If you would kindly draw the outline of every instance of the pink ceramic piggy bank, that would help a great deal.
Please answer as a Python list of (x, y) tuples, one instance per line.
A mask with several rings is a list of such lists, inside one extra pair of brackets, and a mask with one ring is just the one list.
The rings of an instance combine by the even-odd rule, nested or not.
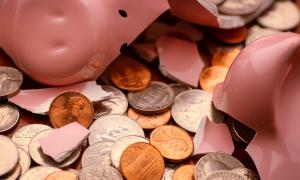
[(0, 0), (0, 46), (13, 60), (18, 67), (24, 72), (36, 80), (43, 83), (53, 85), (65, 85), (87, 80), (97, 79), (107, 66), (119, 55), (122, 45), (129, 44), (153, 21), (166, 10), (169, 8), (167, 1), (161, 0), (58, 0)]

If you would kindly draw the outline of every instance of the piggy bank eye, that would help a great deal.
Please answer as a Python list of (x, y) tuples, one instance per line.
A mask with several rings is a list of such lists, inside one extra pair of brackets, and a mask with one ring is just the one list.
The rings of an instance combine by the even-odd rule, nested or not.
[(127, 17), (128, 16), (126, 11), (120, 9), (119, 12), (119, 14), (123, 17)]

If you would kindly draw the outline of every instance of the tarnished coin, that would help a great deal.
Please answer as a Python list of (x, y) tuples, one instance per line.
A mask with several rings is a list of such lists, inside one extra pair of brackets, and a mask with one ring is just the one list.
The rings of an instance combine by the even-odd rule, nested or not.
[(19, 156), (17, 148), (10, 138), (6, 137), (7, 136), (0, 135), (0, 176), (4, 175), (7, 173), (8, 173), (14, 169), (17, 165), (19, 161)]
[(232, 15), (244, 15), (252, 13), (256, 11), (260, 5), (262, 0), (227, 0), (219, 6), (218, 7), (218, 8), (221, 13)]
[(260, 16), (257, 20), (262, 26), (283, 31), (292, 29), (294, 28), (299, 24), (300, 20), (300, 16), (298, 7), (291, 1), (275, 1), (275, 2), (269, 11), (267, 11), (264, 15)]
[(210, 66), (212, 67), (205, 68), (202, 72), (200, 78), (200, 85), (203, 90), (208, 92), (213, 93), (215, 86), (220, 83), (224, 82), (225, 79), (228, 71), (228, 69), (227, 67), (217, 66)]
[(104, 115), (111, 114), (124, 114), (126, 111), (128, 106), (128, 102), (126, 96), (118, 89), (112, 86), (108, 85), (102, 85), (102, 88), (106, 91), (111, 93), (112, 94), (110, 98), (106, 100), (99, 101), (94, 103), (94, 112), (95, 110), (94, 118), (96, 119)]
[(0, 179), (3, 180), (1, 179), (8, 180), (14, 180), (18, 179), (18, 178), (21, 174), (21, 166), (19, 165), (17, 165), (10, 173), (5, 175), (6, 176), (1, 176)]
[(235, 168), (244, 167), (244, 166), (239, 160), (232, 156), (221, 152), (216, 152), (214, 153), (209, 153), (200, 158), (201, 159), (197, 162), (195, 172), (195, 179), (197, 180), (201, 180), (208, 176), (209, 174), (222, 170), (230, 170)]
[(245, 41), (248, 35), (249, 31), (247, 27), (245, 26), (242, 27), (234, 29), (213, 29), (212, 28), (211, 33), (216, 39), (229, 44), (237, 44), (241, 43)]
[(114, 168), (110, 166), (106, 165), (97, 165), (99, 166), (94, 165), (92, 166), (85, 167), (80, 170), (79, 177), (80, 180), (117, 180), (121, 180), (123, 179), (120, 173)]
[(224, 0), (207, 0), (217, 5), (222, 3)]
[(139, 126), (137, 122), (124, 115), (106, 115), (98, 119), (91, 125), (89, 129), (90, 133), (88, 140), (90, 145), (94, 144), (100, 141), (112, 141), (114, 142), (123, 137), (131, 135), (135, 135), (145, 137), (145, 135), (143, 129)]
[(159, 180), (163, 177), (165, 166), (164, 160), (160, 153), (156, 148), (151, 145), (147, 143), (139, 142), (141, 143), (137, 143), (133, 144), (126, 148), (121, 157), (120, 166), (121, 171), (123, 175), (126, 179), (134, 179), (145, 180), (143, 179)]
[(194, 178), (195, 165), (191, 164), (187, 164), (185, 165), (184, 165), (176, 169), (173, 175), (173, 180), (193, 180)]
[(179, 83), (172, 83), (168, 85), (173, 89), (174, 95), (175, 97), (182, 92), (189, 90), (193, 89), (192, 88), (186, 85)]
[(100, 165), (102, 164), (109, 165), (111, 164), (111, 160), (110, 155), (111, 149), (114, 143), (115, 142), (109, 141), (101, 141), (90, 146), (84, 151), (81, 161), (82, 167), (85, 167), (93, 165)]
[(20, 180), (45, 180), (46, 177), (50, 174), (57, 171), (62, 171), (58, 168), (49, 166), (37, 166), (35, 167), (34, 167), (28, 170), (25, 174), (20, 177)]
[(93, 106), (91, 102), (87, 97), (80, 93), (76, 92), (65, 92), (56, 97), (51, 104), (49, 110), (49, 118), (53, 127), (58, 128), (62, 127), (73, 122), (77, 122), (83, 126), (87, 128), (91, 123), (93, 119), (94, 113), (94, 111)]
[(31, 140), (34, 136), (40, 132), (45, 130), (52, 129), (51, 127), (46, 125), (40, 124), (32, 124), (24, 126), (23, 127), (19, 129), (14, 133), (12, 137), (12, 141), (19, 147), (28, 152), (28, 146)]
[(212, 65), (215, 66), (219, 66), (230, 67), (234, 60), (239, 54), (241, 50), (242, 49), (238, 48), (234, 47), (236, 48), (230, 48), (218, 49), (218, 50), (214, 55), (212, 59)]
[(262, 37), (273, 34), (280, 33), (281, 31), (269, 28), (263, 28), (257, 25), (255, 25), (251, 27), (250, 30), (249, 34), (246, 40), (246, 44), (248, 44), (253, 41)]
[(142, 91), (138, 92), (136, 92), (128, 93), (128, 99), (129, 103), (135, 110), (143, 113), (144, 114), (154, 114), (163, 112), (167, 110), (172, 104), (175, 96), (173, 91), (167, 84), (159, 82), (153, 81), (152, 81), (149, 87), (148, 87)]
[(169, 160), (178, 161), (183, 160), (189, 157), (193, 152), (193, 142), (189, 134), (184, 130), (178, 127), (170, 125), (166, 125), (157, 128), (152, 131), (150, 135), (150, 143), (154, 146), (161, 152), (162, 156)]
[(78, 174), (68, 171), (58, 171), (54, 172), (48, 175), (45, 179), (46, 180), (78, 180)]
[(137, 136), (127, 136), (122, 138), (117, 141), (116, 142), (113, 146), (111, 150), (110, 155), (112, 161), (112, 165), (116, 168), (119, 169), (120, 163), (120, 159), (122, 154), (126, 148), (132, 144), (139, 142), (142, 142), (149, 143), (149, 140), (143, 137)]
[(58, 163), (51, 158), (51, 157), (44, 154), (38, 141), (41, 138), (48, 136), (53, 130), (54, 129), (49, 129), (51, 130), (46, 130), (41, 132), (34, 136), (30, 142), (29, 147), (29, 153), (31, 157), (37, 164), (45, 166), (50, 166), (59, 167), (61, 168), (70, 166), (70, 165), (76, 161), (80, 154), (80, 148), (75, 151), (67, 158), (63, 161), (59, 163)]
[(172, 180), (173, 179), (173, 175), (175, 171), (173, 168), (169, 167), (165, 167), (164, 175), (163, 176), (162, 180)]
[(1, 68), (0, 66), (0, 97), (8, 96), (16, 93), (19, 89), (23, 81), (23, 77), (22, 73), (18, 70), (14, 68), (10, 67), (6, 67), (2, 66)]
[(23, 174), (28, 170), (29, 170), (31, 164), (31, 160), (29, 155), (26, 151), (21, 148), (18, 148), (19, 158), (19, 162), (21, 169), (21, 174)]
[(223, 113), (215, 108), (212, 102), (212, 94), (205, 92), (201, 90), (195, 90), (197, 89), (193, 90), (186, 91), (178, 95), (175, 100), (173, 106), (172, 104), (171, 112), (174, 120), (178, 125), (187, 130), (191, 132), (196, 132), (199, 125), (202, 119), (206, 116), (212, 121), (218, 123), (223, 121), (224, 117), (224, 113)]
[(144, 89), (149, 85), (151, 78), (151, 71), (144, 65), (129, 57), (123, 56), (119, 56), (120, 60), (113, 64), (110, 70), (110, 79), (115, 86), (121, 89), (131, 91), (139, 91)]
[(163, 125), (167, 124), (171, 118), (171, 111), (169, 110), (165, 112), (159, 114), (151, 115), (145, 115), (135, 111), (133, 108), (129, 108), (127, 113), (130, 118), (137, 121), (138, 124), (144, 129), (153, 129)]
[(219, 171), (215, 172), (207, 176), (204, 180), (246, 180), (243, 177), (239, 175), (229, 171)]
[(258, 180), (260, 179), (257, 174), (252, 171), (252, 170), (245, 168), (235, 168), (231, 170), (231, 172), (241, 175), (243, 177), (244, 177), (245, 180)]
[(19, 111), (17, 107), (11, 104), (7, 103), (0, 105), (0, 132), (3, 132), (8, 130), (14, 127), (17, 123), (19, 119)]

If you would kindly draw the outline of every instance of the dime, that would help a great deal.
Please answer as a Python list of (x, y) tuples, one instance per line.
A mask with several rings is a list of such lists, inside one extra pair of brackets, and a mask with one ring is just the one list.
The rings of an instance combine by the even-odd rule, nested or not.
[(257, 25), (254, 25), (254, 26), (250, 28), (250, 32), (246, 40), (246, 44), (248, 44), (253, 41), (262, 37), (273, 34), (279, 33), (282, 32), (274, 29), (267, 28), (263, 28)]
[(121, 180), (123, 179), (120, 173), (114, 168), (110, 166), (106, 165), (97, 165), (99, 166), (94, 165), (92, 166), (85, 167), (80, 170), (79, 177), (80, 180), (91, 180), (95, 179), (100, 180)]
[(63, 161), (59, 163), (58, 163), (51, 158), (51, 157), (44, 154), (38, 141), (41, 138), (48, 136), (53, 130), (54, 129), (49, 129), (51, 130), (46, 130), (41, 132), (34, 136), (30, 142), (29, 147), (29, 153), (31, 157), (37, 164), (45, 166), (50, 166), (59, 167), (61, 168), (66, 167), (70, 165), (76, 161), (80, 154), (80, 150), (82, 150), (79, 148), (71, 154), (68, 158)]
[(123, 59), (121, 59), (112, 65), (110, 72), (110, 79), (113, 84), (117, 87), (124, 90), (133, 91), (139, 91), (144, 89), (149, 85), (151, 78), (151, 71), (144, 65), (129, 57), (123, 56), (120, 57)]
[(0, 176), (2, 176), (11, 171), (16, 167), (19, 161), (19, 156), (17, 148), (10, 138), (6, 137), (7, 136), (0, 135)]
[(87, 128), (91, 123), (93, 119), (94, 113), (93, 105), (92, 104), (90, 100), (85, 96), (80, 93), (76, 92), (65, 92), (56, 97), (53, 101), (50, 106), (49, 113), (49, 118), (51, 122), (51, 123), (55, 128), (59, 128), (64, 126), (73, 122), (77, 122), (83, 126)]
[(283, 30), (281, 31), (289, 30), (294, 28), (299, 24), (300, 18), (299, 10), (297, 6), (291, 1), (275, 1), (274, 5), (272, 6), (270, 10), (265, 13), (264, 15), (260, 16), (257, 20), (262, 26), (278, 30)]
[(0, 179), (11, 180), (16, 180), (21, 174), (21, 167), (22, 166), (18, 165), (12, 170), (13, 171), (8, 174), (4, 176), (0, 177)]
[(245, 180), (258, 180), (260, 179), (256, 173), (255, 174), (252, 170), (245, 168), (241, 168), (241, 167), (239, 168), (235, 168), (230, 171), (237, 174), (238, 174), (243, 177), (244, 177)]
[(57, 171), (60, 171), (60, 169), (55, 167), (47, 166), (38, 166), (34, 167), (28, 170), (25, 174), (20, 177), (20, 180), (45, 180), (46, 177), (50, 174)]
[(197, 89), (193, 90), (186, 91), (178, 95), (175, 100), (173, 106), (172, 104), (171, 112), (174, 120), (178, 125), (187, 130), (191, 132), (196, 132), (199, 125), (202, 119), (206, 116), (212, 121), (218, 123), (223, 121), (224, 117), (224, 113), (221, 113), (223, 112), (217, 110), (213, 105), (212, 100), (212, 94), (205, 92), (201, 90), (195, 90)]
[(20, 157), (19, 163), (21, 168), (21, 174), (23, 174), (29, 169), (31, 164), (31, 160), (29, 155), (26, 151), (21, 148), (18, 148), (19, 157)]
[(207, 0), (217, 5), (222, 3), (224, 0)]
[(17, 107), (8, 103), (5, 103), (0, 105), (0, 132), (3, 132), (8, 130), (14, 127), (17, 123), (19, 119), (19, 111)]
[(237, 44), (241, 43), (246, 40), (247, 37), (249, 32), (248, 28), (245, 26), (242, 27), (234, 29), (215, 29), (211, 30), (211, 34), (217, 39), (223, 42), (231, 44)]
[(138, 136), (127, 136), (122, 138), (117, 141), (116, 142), (113, 146), (111, 150), (110, 155), (112, 161), (112, 165), (116, 168), (119, 169), (120, 161), (121, 156), (123, 152), (124, 152), (126, 148), (132, 144), (139, 142), (142, 142), (149, 143), (149, 139), (148, 141), (146, 138)]
[(193, 152), (193, 142), (189, 134), (184, 130), (178, 127), (170, 125), (166, 125), (157, 128), (151, 132), (150, 137), (150, 143), (154, 146), (161, 152), (162, 156), (170, 160), (177, 161), (183, 160), (189, 157)]
[(175, 171), (174, 169), (170, 167), (166, 167), (164, 173), (162, 180), (172, 180), (173, 179), (173, 175)]
[(218, 179), (223, 180), (246, 180), (242, 177), (244, 176), (241, 176), (232, 172), (228, 171), (218, 171), (216, 172), (215, 172), (207, 176), (204, 180), (220, 180)]
[(19, 147), (28, 152), (28, 146), (31, 140), (34, 136), (40, 132), (48, 129), (52, 129), (51, 127), (46, 125), (40, 124), (31, 124), (22, 127), (15, 132), (12, 137), (12, 141)]
[(140, 142), (141, 143), (136, 143), (131, 145), (127, 148), (126, 148), (121, 157), (120, 164), (120, 168), (123, 175), (126, 179), (134, 179), (145, 180), (143, 179), (159, 180), (163, 177), (165, 166), (164, 160), (160, 153), (156, 148), (151, 145), (146, 143)]
[(168, 85), (173, 89), (174, 93), (174, 95), (175, 97), (182, 92), (189, 90), (193, 89), (192, 88), (186, 85), (179, 83), (172, 83)]
[(167, 111), (159, 114), (151, 115), (146, 115), (136, 112), (133, 108), (129, 108), (127, 113), (130, 118), (137, 121), (138, 124), (144, 129), (153, 129), (163, 125), (167, 124), (171, 118), (171, 114), (170, 110)]
[(111, 149), (114, 143), (115, 142), (109, 141), (101, 141), (90, 146), (83, 152), (81, 163), (83, 168), (88, 166), (95, 165), (100, 165), (102, 164), (109, 165), (111, 164), (111, 160), (110, 155)]
[(78, 180), (78, 174), (68, 171), (58, 171), (54, 172), (48, 175), (45, 179), (46, 180)]
[(130, 105), (136, 110), (143, 113), (144, 114), (154, 114), (163, 112), (167, 110), (172, 104), (175, 96), (173, 91), (167, 84), (159, 82), (153, 81), (152, 81), (149, 87), (144, 90), (139, 92), (129, 93), (128, 94), (128, 100)]
[(144, 137), (145, 135), (142, 128), (137, 124), (137, 122), (124, 115), (106, 115), (98, 119), (91, 125), (89, 129), (90, 133), (88, 140), (90, 145), (94, 144), (100, 141), (111, 141), (115, 142), (116, 141), (120, 138), (131, 135), (135, 135)]
[(234, 60), (239, 54), (241, 50), (240, 48), (225, 48), (223, 49), (218, 49), (218, 50), (214, 55), (212, 59), (212, 65), (215, 66), (219, 66), (230, 67)]
[(199, 80), (200, 85), (203, 90), (208, 92), (213, 93), (214, 89), (217, 84), (221, 83), (225, 80), (227, 72), (228, 72), (228, 68), (219, 66), (211, 66), (213, 67), (209, 67), (203, 70), (200, 77), (200, 82)]
[(9, 96), (16, 93), (19, 89), (23, 81), (23, 77), (22, 73), (18, 70), (14, 68), (10, 67), (6, 67), (2, 66), (1, 68), (0, 66), (0, 97)]
[(184, 165), (176, 169), (173, 175), (173, 180), (193, 180), (194, 177), (195, 165), (191, 164), (186, 164), (188, 165)]
[(260, 5), (262, 0), (227, 0), (219, 6), (218, 7), (218, 8), (221, 13), (232, 15), (244, 15), (252, 13), (256, 11)]
[(128, 102), (126, 96), (121, 91), (114, 87), (109, 85), (102, 85), (102, 88), (106, 91), (111, 93), (112, 94), (110, 98), (106, 100), (99, 101), (94, 103), (94, 112), (95, 110), (94, 118), (96, 119), (104, 115), (111, 114), (124, 114), (126, 111), (128, 106)]
[(197, 180), (201, 180), (208, 176), (209, 174), (222, 170), (229, 170), (240, 167), (244, 167), (244, 166), (239, 160), (234, 157), (224, 153), (220, 152), (217, 152), (213, 153), (209, 153), (200, 158), (201, 159), (197, 162), (195, 172), (195, 179)]

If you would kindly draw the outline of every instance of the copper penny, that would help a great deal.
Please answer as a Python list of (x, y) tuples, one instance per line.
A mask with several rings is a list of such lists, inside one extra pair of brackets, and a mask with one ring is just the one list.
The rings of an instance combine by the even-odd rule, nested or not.
[(50, 105), (49, 116), (51, 123), (55, 128), (59, 128), (73, 122), (77, 122), (81, 124), (83, 126), (87, 128), (91, 123), (93, 119), (94, 115), (94, 112), (93, 105), (89, 99), (80, 93), (76, 92), (65, 92), (56, 97)]
[(193, 180), (194, 178), (195, 165), (189, 164), (185, 165), (184, 165), (175, 170), (174, 174), (173, 175), (173, 180)]
[(78, 179), (78, 175), (77, 174), (70, 171), (57, 171), (55, 172), (54, 172), (48, 175), (45, 179), (46, 180), (67, 180), (65, 179), (70, 180), (76, 180)]
[(123, 175), (126, 179), (133, 180), (133, 179), (144, 180), (148, 179), (155, 180), (160, 180), (163, 176), (165, 168), (165, 165), (164, 160), (160, 153), (156, 148), (149, 144), (141, 142), (130, 145), (128, 148), (126, 148), (121, 157), (120, 164), (120, 168)]
[(151, 79), (151, 71), (144, 65), (138, 62), (131, 58), (125, 56), (121, 56), (119, 61), (112, 66), (110, 72), (110, 79), (114, 85), (121, 89), (131, 91), (137, 91), (145, 89), (149, 84)]
[(211, 66), (213, 67), (209, 67), (203, 70), (200, 77), (200, 85), (203, 90), (208, 92), (213, 93), (215, 87), (218, 83), (222, 83), (225, 80), (227, 72), (228, 72), (228, 68), (220, 66)]
[(175, 126), (170, 125), (166, 125), (157, 128), (151, 132), (150, 137), (150, 143), (154, 146), (161, 152), (162, 156), (170, 160), (177, 161), (183, 160), (187, 158), (192, 154), (193, 150), (193, 142), (189, 134), (183, 129)]
[(128, 111), (128, 115), (131, 119), (136, 120), (139, 125), (144, 129), (154, 129), (160, 126), (167, 124), (171, 118), (171, 114), (170, 110), (167, 111), (163, 113), (154, 115), (146, 115), (136, 112), (133, 108), (129, 108)]
[(237, 57), (241, 50), (240, 48), (227, 48), (225, 49), (218, 49), (218, 50), (214, 55), (212, 59), (212, 65), (215, 66), (221, 66), (230, 67), (230, 66), (233, 62), (236, 57)]
[(242, 27), (234, 29), (213, 29), (211, 32), (212, 35), (217, 39), (223, 42), (231, 44), (236, 44), (241, 43), (246, 40), (247, 37), (249, 32), (248, 28), (245, 26), (243, 27)]

